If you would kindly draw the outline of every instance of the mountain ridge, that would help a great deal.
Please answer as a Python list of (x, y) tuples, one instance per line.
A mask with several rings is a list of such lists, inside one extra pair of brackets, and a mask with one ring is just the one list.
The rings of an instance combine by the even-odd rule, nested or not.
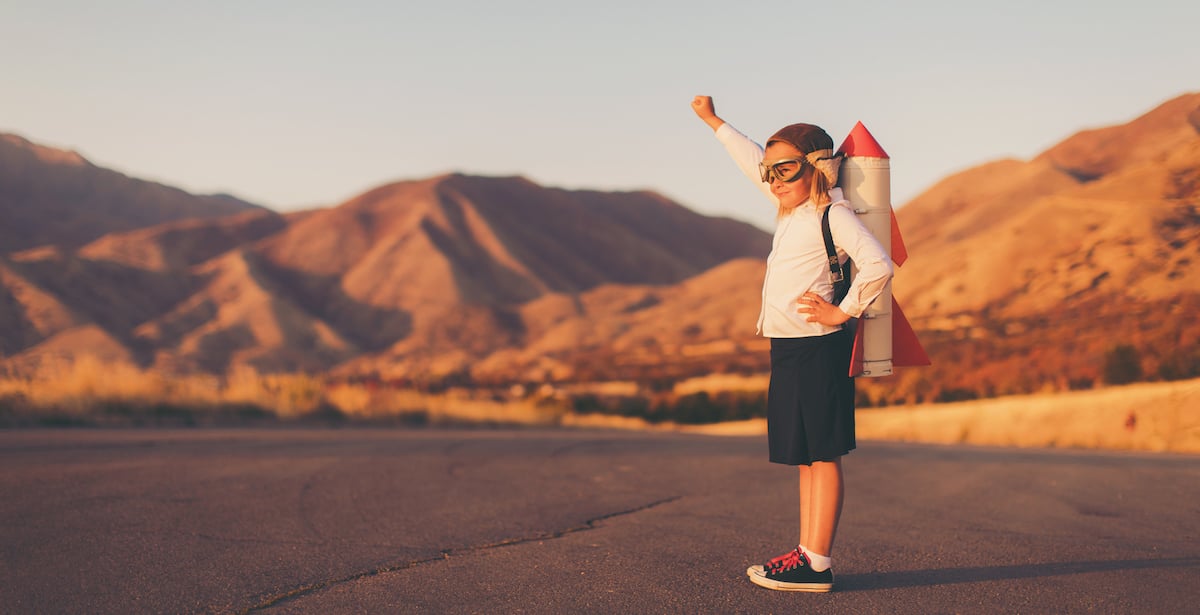
[(6, 222), (0, 229), (0, 254), (14, 252), (49, 244), (67, 248), (77, 248), (110, 232), (124, 231), (182, 219), (216, 217), (238, 212), (264, 208), (228, 195), (194, 195), (164, 184), (137, 179), (93, 164), (77, 152), (39, 145), (15, 134), (0, 133), (0, 218)]
[[(72, 318), (52, 320), (40, 328), (26, 322), (8, 325), (10, 363), (41, 360), (37, 344), (28, 343), (32, 330), (46, 340), (74, 329), (95, 326), (108, 334), (98, 345), (125, 344), (134, 360), (149, 367), (220, 372), (243, 362), (263, 371), (325, 371), (361, 355), (430, 357), (426, 363), (447, 364), (435, 355), (458, 348), (484, 355), (525, 343), (528, 328), (521, 306), (548, 294), (574, 295), (602, 285), (675, 284), (729, 258), (766, 255), (770, 236), (745, 223), (702, 216), (651, 192), (608, 193), (543, 188), (523, 178), (486, 178), (452, 174), (421, 180), (394, 182), (369, 190), (335, 207), (287, 217), (267, 211), (248, 211), (216, 219), (176, 221), (141, 229), (111, 233), (75, 249), (41, 247), (12, 253), (3, 263), (11, 270), (8, 299), (24, 312), (36, 311), (27, 293), (14, 292), (16, 280), (39, 291), (46, 306), (67, 305)], [(106, 285), (134, 283), (139, 289), (110, 298)], [(463, 353), (452, 369), (463, 369), (472, 355)], [(407, 361), (408, 366), (425, 371), (430, 365)], [(680, 234), (685, 240), (666, 241), (664, 235)], [(670, 225), (667, 233), (651, 227)]]
[[(608, 192), (542, 187), (523, 177), (481, 177), (455, 173), (378, 185), (335, 206), (285, 215), (253, 208), (210, 219), (175, 220), (107, 233), (84, 242), (59, 242), (0, 252), (0, 363), (17, 370), (57, 357), (92, 353), (166, 372), (302, 371), (415, 383), (631, 380), (662, 383), (708, 373), (759, 373), (766, 369), (766, 344), (753, 330), (770, 235), (743, 222), (699, 215), (653, 191)], [(999, 159), (946, 177), (896, 211), (911, 257), (896, 275), (896, 294), (935, 362), (932, 367), (899, 370), (892, 378), (859, 380), (863, 403), (883, 404), (1092, 386), (1105, 381), (1105, 358), (1119, 345), (1134, 347), (1148, 376), (1200, 375), (1200, 325), (1181, 316), (1200, 307), (1200, 94), (1187, 94), (1165, 102), (1128, 123), (1078, 132), (1029, 160)], [(49, 151), (46, 157), (87, 164)]]
[[(1196, 121), (1200, 94), (1187, 94), (1165, 102), (1127, 124), (1079, 132), (1028, 161), (1008, 161), (970, 169), (939, 182), (896, 212), (910, 249), (910, 261), (896, 273), (896, 287), (913, 324), (939, 351), (924, 377), (945, 387), (985, 392), (1031, 392), (1043, 386), (1060, 389), (1104, 381), (1105, 360), (1120, 345), (1137, 348), (1147, 375), (1183, 372), (1200, 376), (1200, 330), (1190, 321), (1171, 327), (1180, 310), (1200, 305), (1200, 127)], [(980, 366), (974, 375), (955, 368), (965, 363)], [(916, 387), (918, 377), (909, 373), (901, 387)]]

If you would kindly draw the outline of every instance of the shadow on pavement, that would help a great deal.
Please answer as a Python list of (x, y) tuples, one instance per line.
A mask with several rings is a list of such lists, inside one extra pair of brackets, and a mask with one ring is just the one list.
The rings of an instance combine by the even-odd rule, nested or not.
[(1184, 557), (1179, 558), (1074, 562), (959, 568), (935, 569), (877, 573), (837, 575), (838, 592), (928, 586), (1079, 574), (1083, 573), (1156, 568), (1189, 567), (1200, 567), (1200, 557)]

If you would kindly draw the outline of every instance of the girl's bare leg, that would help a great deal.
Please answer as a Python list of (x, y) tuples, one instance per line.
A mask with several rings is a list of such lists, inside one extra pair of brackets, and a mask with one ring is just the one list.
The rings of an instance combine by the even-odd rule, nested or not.
[(834, 540), (843, 505), (844, 489), (841, 458), (828, 462), (814, 462), (809, 469), (807, 499), (804, 492), (805, 472), (801, 465), (801, 536), (805, 547), (815, 554), (827, 556), (831, 555)]
[(799, 465), (799, 521), (799, 530), (800, 544), (807, 548), (811, 548), (812, 508), (812, 475), (810, 466)]

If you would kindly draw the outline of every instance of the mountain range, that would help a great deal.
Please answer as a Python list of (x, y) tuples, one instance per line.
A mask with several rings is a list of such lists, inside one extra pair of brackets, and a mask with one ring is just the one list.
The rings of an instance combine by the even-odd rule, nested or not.
[[(1028, 161), (998, 160), (945, 178), (896, 212), (912, 255), (896, 277), (897, 295), (937, 357), (922, 376), (944, 388), (966, 389), (989, 394), (1092, 386), (1103, 379), (1106, 357), (1121, 345), (1138, 351), (1146, 376), (1200, 375), (1200, 327), (1190, 315), (1200, 311), (1200, 93), (1176, 97), (1126, 124), (1079, 132)], [(914, 374), (907, 373), (909, 387), (919, 386)]]
[[(198, 196), (94, 166), (76, 153), (40, 146), (13, 134), (0, 136), (0, 364), (11, 371), (32, 370), (52, 359), (87, 354), (172, 373), (252, 367), (261, 372), (302, 371), (421, 384), (456, 382), (491, 383), (633, 379), (657, 385), (711, 372), (760, 373), (767, 367), (766, 344), (753, 331), (770, 235), (743, 222), (700, 215), (654, 192), (573, 191), (539, 186), (523, 178), (450, 175), (383, 185), (333, 207), (283, 215), (228, 196)], [(875, 404), (1091, 386), (1102, 381), (1105, 358), (1117, 346), (1131, 346), (1150, 376), (1200, 375), (1200, 327), (1189, 315), (1200, 311), (1200, 93), (1173, 98), (1129, 123), (1077, 133), (1031, 160), (999, 160), (949, 176), (896, 211), (911, 257), (897, 273), (895, 293), (935, 362), (930, 368), (900, 369), (898, 375), (863, 383), (864, 394)]]

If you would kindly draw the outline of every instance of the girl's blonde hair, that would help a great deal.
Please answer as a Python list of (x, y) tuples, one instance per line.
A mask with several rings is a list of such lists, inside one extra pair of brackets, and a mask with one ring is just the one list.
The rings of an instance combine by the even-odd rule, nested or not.
[(826, 174), (820, 171), (811, 165), (807, 165), (806, 172), (812, 175), (810, 187), (810, 197), (814, 204), (819, 208), (830, 203), (831, 199), (828, 193), (836, 185), (830, 185), (830, 181)]

